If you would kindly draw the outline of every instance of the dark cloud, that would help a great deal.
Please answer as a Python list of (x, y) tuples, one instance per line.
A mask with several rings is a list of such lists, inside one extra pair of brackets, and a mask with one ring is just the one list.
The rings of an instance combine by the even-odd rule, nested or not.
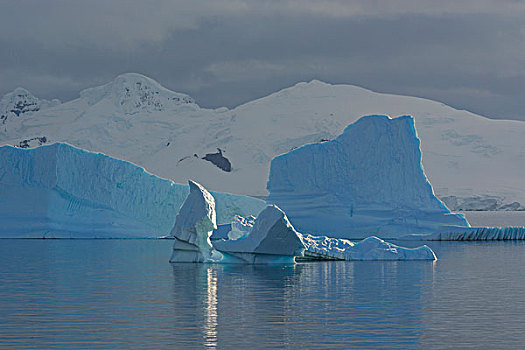
[[(53, 27), (52, 23), (38, 21), (38, 28), (46, 28), (44, 36), (26, 32), (0, 35), (0, 68), (0, 94), (19, 86), (24, 86), (39, 96), (66, 100), (77, 97), (81, 89), (107, 82), (122, 72), (138, 72), (152, 77), (170, 89), (188, 93), (197, 99), (200, 105), (209, 107), (234, 106), (304, 80), (318, 79), (329, 82), (359, 85), (376, 91), (419, 96), (441, 101), (458, 108), (497, 118), (525, 119), (525, 55), (525, 26), (519, 15), (497, 11), (489, 12), (498, 5), (487, 0), (474, 12), (462, 8), (455, 13), (410, 11), (411, 1), (399, 1), (404, 11), (390, 9), (384, 13), (369, 6), (356, 7), (355, 14), (341, 2), (330, 2), (331, 6), (319, 9), (316, 2), (306, 2), (311, 7), (296, 9), (291, 1), (281, 12), (273, 1), (259, 2), (260, 11), (236, 9), (233, 2), (223, 1), (226, 10), (205, 11), (197, 17), (191, 8), (184, 10), (193, 17), (179, 25), (171, 24), (163, 14), (156, 27), (154, 19), (159, 17), (145, 15), (143, 19), (134, 12), (119, 14), (137, 20), (136, 26), (121, 18), (115, 22), (115, 33), (103, 34), (112, 28), (105, 21), (100, 30), (92, 30), (84, 19), (80, 28)], [(58, 35), (46, 40), (47, 33)], [(60, 15), (67, 16), (67, 11), (63, 9)], [(31, 27), (29, 19), (24, 25)]]

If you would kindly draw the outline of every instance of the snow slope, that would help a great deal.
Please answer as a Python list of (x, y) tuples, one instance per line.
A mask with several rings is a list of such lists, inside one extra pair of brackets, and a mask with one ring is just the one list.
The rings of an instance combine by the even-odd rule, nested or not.
[(364, 115), (374, 114), (401, 115), (413, 115), (421, 144), (425, 170), (436, 192), (453, 210), (466, 209), (492, 210), (497, 209), (513, 210), (525, 207), (525, 182), (521, 174), (525, 172), (525, 122), (492, 120), (464, 111), (456, 110), (441, 103), (419, 98), (381, 94), (350, 85), (332, 85), (317, 81), (302, 83), (232, 109), (221, 108), (214, 110), (201, 108), (187, 95), (171, 92), (147, 77), (132, 73), (122, 75), (106, 85), (83, 91), (78, 99), (50, 108), (35, 112), (28, 118), (9, 118), (0, 134), (0, 143), (17, 145), (26, 140), (46, 137), (46, 142), (65, 141), (77, 146), (131, 161), (160, 176), (184, 183), (191, 178), (213, 190), (260, 196), (268, 195), (265, 189), (271, 158), (305, 144), (332, 139), (343, 131), (346, 126)]
[(272, 160), (268, 188), (270, 192), (266, 202), (277, 205), (285, 211), (292, 224), (301, 232), (340, 238), (363, 238), (374, 235), (384, 238), (393, 238), (409, 234), (434, 232), (443, 225), (469, 226), (464, 217), (454, 214), (435, 196), (422, 168), (421, 161), (420, 143), (415, 132), (413, 117), (407, 116), (392, 119), (387, 116), (376, 115), (364, 117), (349, 125), (341, 135), (331, 141), (306, 145), (282, 155)]
[[(169, 235), (180, 207), (188, 193), (188, 187), (150, 174), (136, 165), (101, 154), (93, 153), (64, 144), (54, 144), (31, 149), (24, 149), (7, 146), (0, 147), (0, 220), (0, 238), (110, 238), (157, 237)], [(265, 206), (264, 202), (254, 198), (214, 192), (217, 208), (217, 223), (229, 223), (238, 215), (245, 216), (258, 214)]]

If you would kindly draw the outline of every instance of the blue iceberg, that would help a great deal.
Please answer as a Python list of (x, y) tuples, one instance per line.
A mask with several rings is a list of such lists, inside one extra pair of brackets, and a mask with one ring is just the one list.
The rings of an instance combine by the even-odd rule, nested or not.
[[(24, 149), (8, 146), (0, 147), (0, 238), (155, 238), (169, 235), (174, 225), (177, 214), (188, 193), (188, 186), (174, 183), (170, 180), (160, 178), (129, 162), (113, 158), (103, 154), (90, 152), (62, 143), (30, 149)], [(230, 223), (236, 215), (246, 216), (257, 215), (265, 206), (264, 201), (250, 197), (214, 192), (218, 224)]]
[(290, 221), (298, 231), (316, 235), (325, 235), (337, 238), (365, 238), (369, 236), (378, 236), (384, 238), (395, 238), (409, 234), (421, 234), (434, 232), (441, 226), (456, 226), (469, 227), (468, 223), (462, 215), (454, 214), (436, 197), (423, 169), (421, 161), (420, 141), (417, 136), (413, 117), (404, 116), (393, 119), (384, 115), (365, 116), (347, 127), (341, 135), (331, 141), (306, 145), (277, 157), (272, 160), (269, 180), (267, 186), (270, 193), (266, 203), (277, 205), (285, 211)]

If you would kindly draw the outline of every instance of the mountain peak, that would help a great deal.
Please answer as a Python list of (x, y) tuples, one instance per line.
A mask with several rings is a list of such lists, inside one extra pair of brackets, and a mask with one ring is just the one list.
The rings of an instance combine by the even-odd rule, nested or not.
[(186, 104), (195, 104), (195, 101), (188, 95), (174, 92), (165, 88), (153, 79), (137, 73), (126, 73), (118, 76), (112, 81), (104, 85), (84, 90), (80, 93), (81, 98), (87, 100), (88, 104), (93, 105), (98, 103), (103, 100), (111, 100), (120, 112), (127, 114), (134, 114), (141, 111), (153, 112), (176, 108), (178, 106)]
[(51, 107), (60, 104), (60, 100), (56, 100), (49, 101), (37, 98), (26, 89), (21, 87), (19, 87), (11, 92), (4, 95), (0, 101), (0, 120), (2, 124), (6, 123), (8, 119), (30, 114), (38, 111), (44, 108)]

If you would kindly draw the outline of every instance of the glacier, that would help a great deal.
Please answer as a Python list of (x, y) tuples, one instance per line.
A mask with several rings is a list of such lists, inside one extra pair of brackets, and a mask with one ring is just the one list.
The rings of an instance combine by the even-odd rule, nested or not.
[(369, 236), (379, 236), (383, 238), (396, 238), (404, 235), (432, 233), (442, 226), (452, 225), (468, 227), (468, 223), (462, 215), (454, 214), (435, 196), (431, 185), (424, 172), (421, 161), (420, 142), (415, 129), (414, 120), (410, 115), (392, 119), (384, 114), (363, 117), (347, 127), (341, 135), (331, 141), (306, 145), (272, 159), (267, 187), (270, 193), (266, 203), (277, 205), (286, 212), (291, 222), (298, 231), (316, 235), (326, 235), (336, 238), (365, 238)]
[[(168, 236), (172, 229), (178, 212), (188, 193), (188, 186), (152, 175), (137, 165), (102, 154), (89, 152), (61, 142), (32, 149), (24, 149), (8, 146), (0, 147), (0, 220), (0, 238), (150, 238)], [(224, 193), (213, 193), (216, 201), (216, 214), (218, 224), (230, 223), (237, 215), (245, 216), (256, 215), (266, 206), (264, 201), (255, 198)]]

